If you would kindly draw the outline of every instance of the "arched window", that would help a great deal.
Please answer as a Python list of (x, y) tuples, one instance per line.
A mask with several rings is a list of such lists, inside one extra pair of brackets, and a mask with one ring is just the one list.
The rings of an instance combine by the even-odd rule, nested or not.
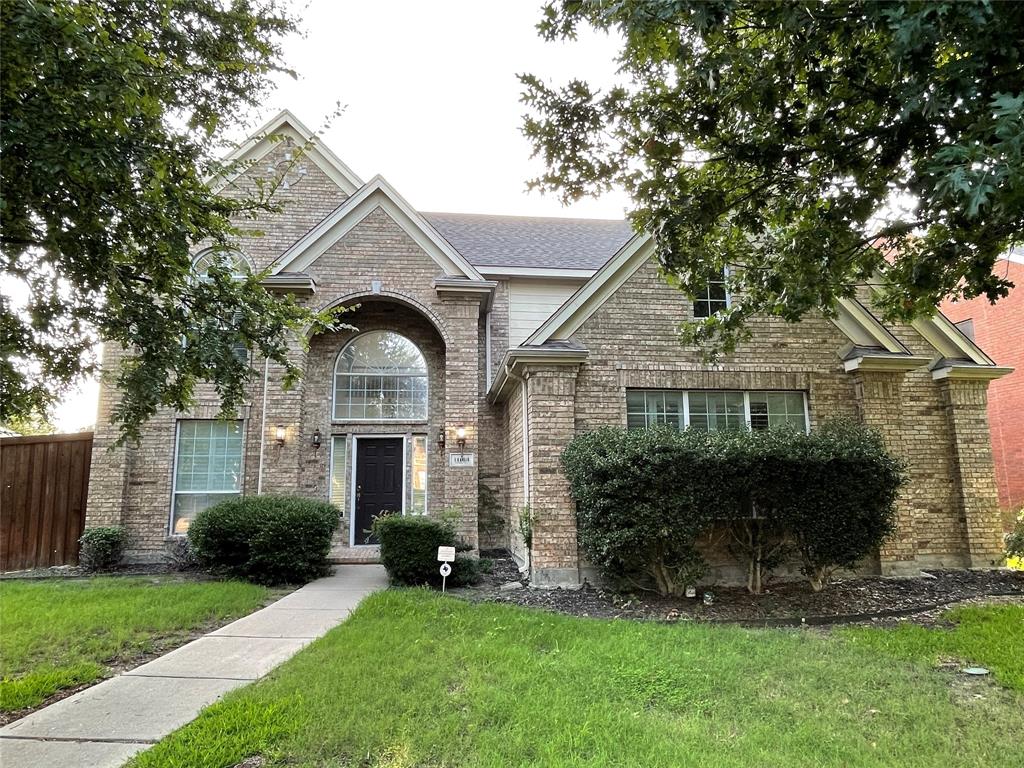
[(250, 275), (252, 270), (251, 265), (245, 256), (239, 251), (231, 249), (215, 249), (211, 248), (201, 252), (193, 261), (193, 272), (202, 279), (206, 276), (212, 266), (217, 266), (227, 270), (232, 276), (241, 278)]
[(381, 420), (414, 421), (427, 419), (428, 406), (428, 384), (425, 360), (418, 348), (405, 337), (391, 331), (372, 331), (358, 336), (345, 347), (339, 356), (335, 367), (333, 419), (338, 420)]

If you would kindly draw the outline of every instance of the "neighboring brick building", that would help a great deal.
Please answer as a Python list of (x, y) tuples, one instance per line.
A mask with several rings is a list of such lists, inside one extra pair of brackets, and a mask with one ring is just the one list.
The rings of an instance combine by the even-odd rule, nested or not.
[(1015, 284), (1009, 295), (993, 305), (983, 297), (958, 302), (946, 301), (940, 309), (953, 321), (961, 331), (989, 353), (999, 365), (1014, 367), (1014, 372), (991, 383), (988, 392), (988, 410), (1000, 506), (1016, 510), (1024, 505), (1024, 249), (1016, 249), (996, 262), (995, 273)]
[[(638, 427), (657, 421), (698, 428), (787, 423), (808, 429), (824, 418), (843, 414), (878, 426), (892, 450), (906, 459), (912, 477), (899, 502), (899, 533), (880, 553), (874, 567), (889, 574), (931, 566), (991, 565), (999, 561), (1000, 531), (985, 406), (988, 382), (1006, 373), (942, 317), (886, 328), (871, 314), (869, 293), (840, 303), (834, 320), (817, 314), (794, 326), (769, 318), (754, 322), (752, 339), (711, 367), (678, 341), (678, 323), (728, 301), (716, 285), (695, 305), (657, 276), (650, 238), (633, 235), (626, 222), (417, 213), (379, 176), (364, 184), (289, 113), (282, 113), (232, 155), (247, 168), (220, 186), (230, 196), (262, 174), (284, 175), (278, 198), (284, 209), (258, 223), (265, 235), (242, 238), (227, 258), (240, 270), (271, 268), (266, 285), (317, 307), (357, 307), (342, 318), (357, 329), (341, 328), (293, 345), (293, 356), (306, 373), (295, 389), (282, 391), (280, 367), (254, 359), (250, 399), (235, 422), (219, 422), (213, 388), (204, 388), (188, 413), (162, 411), (147, 425), (139, 444), (111, 449), (117, 432), (108, 419), (119, 393), (106, 387), (101, 394), (86, 524), (124, 524), (133, 537), (133, 558), (156, 559), (173, 536), (183, 534), (194, 514), (220, 498), (241, 493), (296, 493), (329, 499), (340, 508), (334, 555), (340, 560), (371, 559), (378, 554), (367, 534), (370, 517), (383, 509), (458, 514), (460, 534), (472, 547), (508, 546), (529, 567), (534, 584), (577, 584), (585, 573), (577, 548), (573, 508), (558, 458), (573, 435), (603, 424)], [(497, 520), (478, 518), (478, 489), (486, 484), (502, 505)], [(526, 552), (518, 520), (527, 504), (532, 512), (532, 551)], [(104, 365), (116, 368), (120, 352), (110, 346)], [(710, 553), (724, 575), (729, 565), (718, 553)], [(212, 256), (198, 248), (197, 270)]]

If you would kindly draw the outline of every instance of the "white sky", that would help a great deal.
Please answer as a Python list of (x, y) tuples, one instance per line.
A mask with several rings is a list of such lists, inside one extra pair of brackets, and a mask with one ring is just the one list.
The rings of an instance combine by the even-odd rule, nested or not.
[[(520, 132), (523, 112), (517, 73), (532, 73), (559, 84), (575, 77), (606, 84), (614, 79), (615, 40), (585, 30), (574, 44), (547, 43), (538, 37), (535, 26), (540, 19), (541, 0), (506, 0), (502, 3), (459, 0), (356, 2), (349, 0), (312, 0), (302, 14), (306, 38), (289, 40), (285, 47), (285, 61), (300, 74), (298, 82), (282, 76), (260, 117), (259, 123), (286, 107), (311, 128), (317, 130), (339, 101), (348, 108), (322, 138), (364, 180), (380, 172), (418, 210), (612, 218), (623, 217), (629, 201), (622, 192), (564, 207), (553, 197), (526, 192), (525, 181), (541, 171), (541, 161), (530, 161), (530, 146)], [(75, 431), (95, 423), (98, 386), (92, 381), (64, 399), (53, 415), (60, 431)]]

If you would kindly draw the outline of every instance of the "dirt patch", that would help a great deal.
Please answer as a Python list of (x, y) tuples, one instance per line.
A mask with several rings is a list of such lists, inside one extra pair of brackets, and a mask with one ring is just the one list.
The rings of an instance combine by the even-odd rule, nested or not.
[[(780, 583), (761, 596), (750, 595), (743, 587), (715, 587), (699, 591), (696, 599), (666, 598), (650, 593), (626, 593), (587, 584), (578, 590), (528, 588), (502, 591), (501, 586), (512, 581), (527, 582), (510, 557), (491, 553), (492, 573), (477, 587), (452, 590), (452, 594), (476, 602), (496, 602), (543, 609), (577, 616), (668, 621), (688, 620), (765, 626), (822, 625), (841, 623), (874, 623), (920, 615), (921, 622), (936, 621), (942, 610), (951, 604), (998, 596), (1024, 603), (1024, 572), (1001, 569), (983, 570), (934, 570), (917, 577), (862, 577), (839, 580), (815, 594), (805, 582)], [(712, 605), (704, 605), (702, 598), (704, 590), (712, 593)]]

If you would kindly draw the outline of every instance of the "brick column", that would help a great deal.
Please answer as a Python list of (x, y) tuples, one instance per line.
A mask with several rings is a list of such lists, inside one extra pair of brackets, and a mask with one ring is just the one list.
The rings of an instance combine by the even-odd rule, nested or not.
[(575, 433), (575, 392), (578, 364), (529, 367), (526, 371), (529, 432), (529, 467), (530, 505), (532, 514), (531, 583), (540, 586), (577, 586), (580, 582), (576, 521), (574, 507), (560, 461), (561, 454)]
[(989, 567), (1003, 564), (1001, 523), (987, 411), (987, 381), (946, 378), (937, 382), (945, 409), (952, 439), (953, 476), (965, 531), (969, 567)]
[[(458, 536), (477, 552), (479, 544), (478, 531), (479, 395), (478, 389), (480, 361), (478, 328), (480, 309), (480, 298), (475, 296), (447, 295), (443, 298), (449, 334), (445, 352), (445, 397), (444, 424), (446, 443), (444, 461), (445, 485), (445, 507), (459, 510)], [(457, 443), (456, 430), (461, 427), (466, 431), (466, 444), (462, 452), (474, 454), (473, 466), (451, 466), (451, 455), (461, 453)]]
[[(853, 373), (856, 404), (860, 420), (880, 432), (889, 451), (897, 457), (905, 458), (903, 411), (903, 372), (859, 370)], [(881, 548), (879, 554), (882, 573), (894, 573), (911, 571), (917, 554), (917, 542), (913, 509), (905, 489), (896, 501), (896, 531)]]

